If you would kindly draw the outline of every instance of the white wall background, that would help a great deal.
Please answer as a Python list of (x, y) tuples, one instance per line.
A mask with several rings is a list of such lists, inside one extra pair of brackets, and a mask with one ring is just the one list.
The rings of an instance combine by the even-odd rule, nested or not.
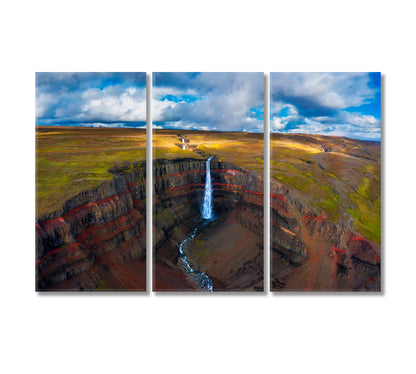
[[(416, 247), (411, 235), (415, 229), (414, 217), (415, 121), (414, 111), (415, 91), (414, 13), (411, 1), (287, 1), (283, 3), (262, 1), (150, 1), (145, 4), (133, 1), (38, 1), (3, 2), (0, 6), (1, 56), (0, 60), (1, 130), (1, 244), (0, 371), (4, 373), (179, 373), (187, 372), (210, 373), (316, 373), (408, 373), (414, 370), (415, 302), (415, 284)], [(34, 291), (34, 71), (381, 71), (383, 75), (384, 103), (384, 295), (265, 295), (243, 296), (217, 295), (213, 297), (148, 295), (37, 295)]]

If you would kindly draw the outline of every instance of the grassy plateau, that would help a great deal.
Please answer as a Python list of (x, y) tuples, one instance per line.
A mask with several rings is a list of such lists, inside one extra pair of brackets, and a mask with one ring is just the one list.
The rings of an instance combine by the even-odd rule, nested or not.
[[(199, 150), (206, 154), (215, 155), (222, 159), (229, 161), (249, 170), (256, 171), (261, 177), (263, 176), (264, 150), (264, 135), (257, 133), (231, 132), (179, 130), (153, 130), (153, 159), (162, 158), (172, 159), (188, 157), (204, 159), (204, 157), (199, 155), (193, 150)], [(179, 148), (180, 142), (177, 135), (186, 136), (190, 140), (188, 149), (184, 150)]]
[[(381, 170), (380, 165), (381, 151), (380, 142), (363, 141), (339, 137), (331, 137), (318, 135), (284, 134), (271, 134), (271, 169), (270, 173), (272, 180), (285, 185), (294, 197), (334, 222), (352, 219), (356, 229), (369, 239), (380, 243), (380, 211)], [(36, 163), (37, 215), (43, 215), (61, 209), (63, 203), (68, 199), (83, 191), (96, 187), (113, 176), (108, 170), (116, 164), (127, 162), (145, 161), (146, 157), (146, 129), (85, 128), (44, 126), (36, 128)], [(157, 130), (153, 130), (153, 158), (204, 158), (203, 154), (210, 154), (256, 172), (263, 178), (264, 161), (263, 134), (236, 132), (221, 132), (178, 130)], [(178, 135), (187, 137), (187, 149), (183, 150)], [(323, 145), (328, 151), (324, 153)], [(201, 155), (194, 151), (202, 151)]]
[(144, 161), (146, 157), (146, 129), (102, 128), (59, 127), (45, 126), (36, 128), (36, 181), (37, 203), (37, 217), (60, 209), (65, 201), (81, 192), (98, 186), (106, 180), (110, 180), (114, 177), (108, 170), (116, 164), (124, 162)]
[[(307, 205), (326, 216), (333, 222), (339, 222), (346, 219), (352, 219), (356, 229), (368, 238), (380, 244), (381, 204), (381, 169), (380, 165), (381, 153), (380, 142), (367, 141), (338, 137), (317, 135), (285, 134), (271, 134), (271, 178), (284, 184), (297, 195), (299, 199)], [(330, 151), (324, 152), (323, 147)]]

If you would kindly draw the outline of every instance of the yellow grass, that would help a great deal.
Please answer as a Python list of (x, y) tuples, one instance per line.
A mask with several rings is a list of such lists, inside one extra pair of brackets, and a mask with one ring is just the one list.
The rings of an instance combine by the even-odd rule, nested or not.
[(81, 128), (65, 127), (45, 127), (36, 127), (36, 180), (37, 214), (39, 216), (51, 213), (62, 208), (62, 204), (70, 198), (81, 192), (98, 186), (105, 181), (113, 178), (112, 174), (107, 171), (117, 163), (125, 161), (132, 162), (146, 160), (146, 135), (144, 129)]

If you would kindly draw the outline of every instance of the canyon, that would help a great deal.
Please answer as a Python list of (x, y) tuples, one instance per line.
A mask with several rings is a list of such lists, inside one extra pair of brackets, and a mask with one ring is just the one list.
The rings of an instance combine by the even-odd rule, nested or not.
[[(271, 134), (270, 224), (271, 254), (271, 290), (277, 292), (307, 292), (311, 291), (330, 292), (347, 291), (376, 292), (381, 290), (381, 253), (380, 242), (381, 208), (380, 143), (330, 136), (303, 134)], [(200, 222), (199, 210), (202, 203), (204, 183), (204, 162), (207, 157), (214, 155), (212, 166), (214, 201), (220, 220), (210, 223), (186, 252), (194, 268), (207, 274), (213, 281), (215, 290), (261, 290), (262, 267), (261, 256), (252, 257), (252, 253), (261, 253), (262, 246), (257, 239), (262, 238), (263, 222), (263, 169), (262, 140), (257, 134), (189, 131), (186, 137), (188, 153), (177, 154), (168, 144), (175, 144), (175, 131), (156, 130), (156, 156), (175, 154), (175, 158), (157, 161), (153, 169), (155, 173), (154, 250), (154, 278), (155, 290), (170, 290), (169, 279), (175, 279), (174, 289), (195, 289), (177, 267), (178, 246)], [(241, 262), (229, 260), (230, 252), (241, 258)], [(195, 159), (195, 153), (202, 155), (204, 160)], [(239, 230), (234, 231), (234, 222), (239, 222)], [(239, 249), (232, 249), (234, 241)]]
[(36, 126), (36, 290), (41, 292), (56, 291), (146, 291), (146, 275), (145, 180), (146, 132), (140, 129), (84, 128), (48, 126)]
[[(202, 159), (186, 159), (172, 160), (159, 159), (154, 161), (154, 186), (155, 190), (153, 235), (155, 247), (154, 264), (154, 291), (175, 290), (200, 290), (200, 286), (178, 267), (179, 256), (178, 245), (196, 226), (201, 229), (188, 250), (193, 268), (213, 275), (214, 290), (246, 290), (262, 291), (263, 284), (263, 180), (256, 175), (227, 162), (213, 159), (211, 165), (213, 209), (214, 218), (208, 222), (201, 218), (201, 209), (206, 179), (206, 162)], [(38, 219), (37, 226), (37, 289), (62, 291), (115, 290), (145, 291), (145, 195), (145, 174), (143, 164), (125, 164), (123, 168), (113, 167), (114, 179), (68, 200), (61, 211)]]
[[(170, 160), (164, 159), (156, 159), (153, 166), (155, 191), (153, 236), (154, 240), (154, 291), (202, 291), (203, 287), (195, 279), (195, 274), (184, 272), (179, 251), (182, 242), (186, 241), (183, 250), (191, 267), (199, 274), (206, 274), (213, 283), (213, 291), (263, 291), (263, 180), (256, 174), (224, 160), (211, 156), (210, 164), (204, 160), (188, 158)], [(204, 194), (206, 190), (207, 172), (207, 164), (210, 166), (213, 214), (204, 211)]]
[[(381, 236), (380, 232), (381, 218), (381, 191), (380, 142), (363, 141), (333, 136), (272, 134), (271, 143), (271, 291), (363, 291), (381, 291)], [(322, 143), (327, 148), (322, 151)]]
[(277, 184), (273, 184), (271, 198), (271, 290), (276, 291), (379, 291), (381, 286), (381, 262), (380, 249), (377, 244), (363, 237), (350, 222), (336, 223), (331, 222), (326, 215), (317, 215), (314, 210), (291, 198), (290, 194)]
[[(40, 129), (37, 148), (36, 287), (37, 291), (146, 291), (145, 157), (145, 131), (117, 129)], [(263, 241), (264, 219), (263, 141), (262, 134), (228, 133), (189, 131), (185, 149), (176, 146), (178, 134), (172, 130), (157, 130), (154, 134), (153, 191), (153, 291), (205, 291), (199, 282), (181, 267), (180, 246), (195, 274), (204, 274), (211, 280), (213, 291), (263, 291)], [(271, 290), (276, 292), (295, 291), (381, 291), (380, 183), (380, 144), (337, 137), (325, 137), (313, 135), (272, 135), (271, 142), (270, 222), (271, 226)], [(212, 194), (212, 217), (204, 220), (202, 209), (207, 179), (207, 160), (209, 156)], [(330, 152), (323, 152), (322, 145), (331, 148)]]
[[(110, 291), (118, 290), (135, 291), (146, 291), (146, 263), (145, 190), (145, 164), (124, 164), (125, 168), (112, 168), (114, 178), (95, 189), (83, 192), (66, 201), (61, 211), (38, 218), (36, 226), (36, 263), (37, 273), (36, 278), (37, 290), (72, 291), (85, 291), (98, 289)], [(125, 173), (126, 166), (130, 170)]]

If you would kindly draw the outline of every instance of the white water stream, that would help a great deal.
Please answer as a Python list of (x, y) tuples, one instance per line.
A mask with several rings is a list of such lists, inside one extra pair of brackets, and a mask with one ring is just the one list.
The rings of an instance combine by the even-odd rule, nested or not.
[[(183, 248), (186, 242), (193, 239), (197, 235), (198, 227), (194, 229), (191, 235), (186, 238), (180, 243), (179, 248), (179, 261), (180, 265), (186, 274), (190, 274), (200, 285), (203, 289), (209, 292), (213, 292), (213, 284), (212, 280), (208, 276), (208, 275), (202, 272), (196, 271), (192, 268), (187, 259), (187, 257), (183, 250)], [(202, 208), (202, 219), (208, 220), (213, 218), (212, 193), (211, 177), (210, 172), (210, 160), (214, 157), (208, 157), (206, 164), (206, 179), (204, 195), (203, 203)]]
[(206, 162), (206, 179), (204, 195), (202, 210), (202, 218), (205, 219), (212, 219), (213, 212), (212, 203), (212, 187), (211, 183), (210, 166), (210, 161), (213, 157), (209, 157)]

